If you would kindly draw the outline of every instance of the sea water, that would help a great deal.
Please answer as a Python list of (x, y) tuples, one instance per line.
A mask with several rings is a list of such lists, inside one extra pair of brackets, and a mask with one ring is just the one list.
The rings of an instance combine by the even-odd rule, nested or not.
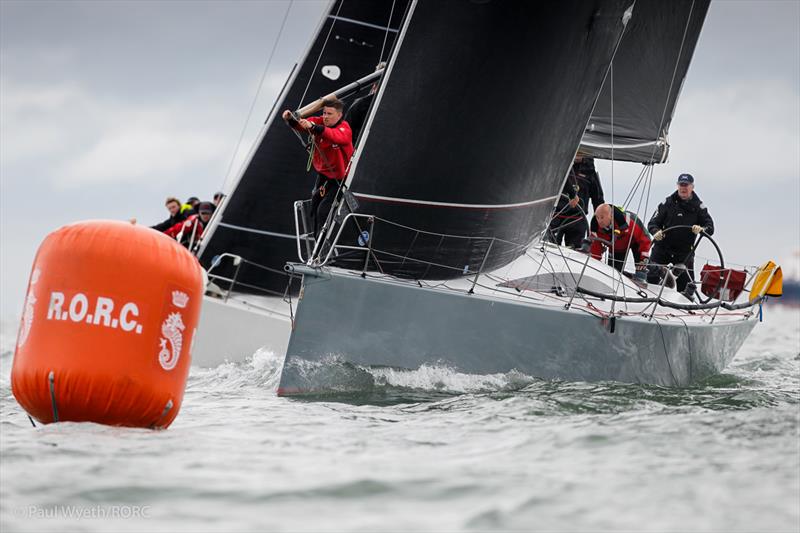
[(182, 409), (173, 426), (163, 431), (106, 427), (94, 424), (63, 423), (34, 427), (11, 395), (10, 376), (15, 331), (7, 326), (2, 332), (0, 366), (0, 529), (4, 531), (468, 531), (491, 530), (592, 531), (800, 531), (800, 310), (767, 306), (764, 317), (725, 374), (688, 388), (542, 381), (516, 374), (487, 376), (463, 375), (446, 368), (426, 367), (412, 372), (374, 371), (375, 386), (368, 392), (303, 400), (276, 397), (281, 361), (272, 354), (258, 352), (248, 362), (209, 369), (192, 368)]

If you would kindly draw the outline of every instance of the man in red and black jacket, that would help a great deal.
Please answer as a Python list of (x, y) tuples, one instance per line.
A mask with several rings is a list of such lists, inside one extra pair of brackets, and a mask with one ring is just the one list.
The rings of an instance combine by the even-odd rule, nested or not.
[(651, 240), (642, 222), (634, 213), (624, 211), (618, 207), (603, 203), (597, 208), (590, 224), (590, 231), (592, 236), (602, 240), (593, 240), (590, 251), (591, 255), (596, 259), (600, 259), (604, 248), (610, 248), (610, 243), (613, 242), (613, 252), (609, 252), (608, 263), (622, 273), (628, 249), (632, 252), (638, 270), (642, 270), (644, 261), (649, 255), (651, 244)]
[(200, 202), (197, 204), (198, 214), (191, 214), (183, 221), (176, 224), (164, 231), (165, 234), (175, 239), (180, 239), (180, 243), (186, 247), (190, 247), (194, 243), (198, 242), (203, 233), (205, 224), (207, 225), (215, 208), (213, 204), (209, 202)]
[(282, 116), (289, 126), (299, 131), (305, 131), (312, 135), (312, 162), (317, 174), (316, 184), (312, 192), (312, 202), (311, 209), (315, 236), (326, 218), (339, 189), (346, 178), (350, 160), (353, 154), (352, 133), (349, 124), (342, 119), (344, 105), (338, 100), (332, 99), (323, 101), (322, 116), (296, 120), (289, 110), (283, 112)]

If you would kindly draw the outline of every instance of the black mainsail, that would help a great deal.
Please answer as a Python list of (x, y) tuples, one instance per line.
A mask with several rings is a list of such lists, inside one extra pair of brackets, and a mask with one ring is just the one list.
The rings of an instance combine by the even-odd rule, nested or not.
[[(350, 188), (360, 202), (359, 211), (402, 225), (453, 237), (441, 237), (386, 224), (375, 227), (375, 268), (386, 273), (417, 278), (440, 279), (453, 278), (478, 269), (502, 266), (519, 256), (543, 227), (565, 178), (630, 13), (631, 0), (601, 0), (577, 2), (481, 2), (450, 0), (413, 3), (390, 64), (359, 153), (352, 164)], [(337, 264), (349, 266), (342, 258)]]
[[(307, 52), (290, 76), (235, 187), (226, 199), (223, 209), (207, 232), (199, 256), (204, 267), (208, 268), (221, 253), (235, 254), (251, 262), (271, 268), (275, 273), (244, 262), (238, 266), (236, 291), (257, 292), (263, 288), (283, 294), (287, 287), (287, 277), (281, 273), (287, 261), (297, 260), (294, 219), (292, 215), (293, 202), (308, 198), (314, 183), (314, 175), (306, 172), (304, 163), (308, 156), (296, 137), (290, 133), (279, 113), (284, 109), (294, 109), (307, 102), (300, 102), (303, 95), (312, 100), (332, 92), (351, 81), (372, 73), (385, 47), (384, 58), (393, 45), (408, 5), (408, 0), (338, 0), (330, 5)], [(215, 268), (215, 274), (231, 278), (236, 270), (228, 261)], [(321, 74), (321, 69), (329, 65), (338, 66), (340, 74), (336, 80)]]
[(711, 0), (637, 0), (634, 15), (615, 55), (611, 72), (605, 83), (582, 140), (581, 151), (594, 157), (648, 163), (659, 163), (666, 160), (668, 153), (667, 136), (680, 90), (688, 69)]

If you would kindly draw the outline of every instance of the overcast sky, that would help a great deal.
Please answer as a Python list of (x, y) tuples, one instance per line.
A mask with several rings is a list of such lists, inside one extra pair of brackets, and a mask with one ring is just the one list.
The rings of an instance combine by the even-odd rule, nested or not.
[[(164, 197), (197, 195), (206, 200), (222, 186), (270, 53), (276, 50), (236, 160), (242, 160), (295, 60), (304, 49), (326, 3), (314, 1), (135, 1), (49, 2), (0, 0), (0, 317), (6, 320), (19, 316), (29, 272), (37, 248), (47, 234), (65, 223), (92, 218), (137, 219), (148, 225), (165, 219)], [(797, 0), (754, 2), (713, 0), (675, 115), (670, 135), (671, 161), (656, 168), (650, 209), (674, 189), (675, 176), (683, 171), (695, 174), (697, 190), (716, 221), (718, 239), (729, 261), (750, 264), (787, 256), (800, 246), (800, 4)], [(614, 201), (622, 202), (640, 166), (617, 163), (613, 170)], [(599, 164), (607, 199), (611, 200), (611, 165)], [(288, 10), (287, 24), (279, 41), (277, 33)]]

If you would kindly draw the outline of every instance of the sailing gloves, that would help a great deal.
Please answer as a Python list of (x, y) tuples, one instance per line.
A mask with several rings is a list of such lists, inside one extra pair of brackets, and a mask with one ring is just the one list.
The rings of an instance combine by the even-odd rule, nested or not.
[(705, 230), (704, 229), (702, 226), (698, 225), (693, 225), (691, 229), (692, 229), (693, 234), (697, 235), (698, 234)]
[(653, 238), (655, 241), (659, 241), (663, 240), (664, 236), (664, 232), (662, 230), (658, 230), (653, 236)]

